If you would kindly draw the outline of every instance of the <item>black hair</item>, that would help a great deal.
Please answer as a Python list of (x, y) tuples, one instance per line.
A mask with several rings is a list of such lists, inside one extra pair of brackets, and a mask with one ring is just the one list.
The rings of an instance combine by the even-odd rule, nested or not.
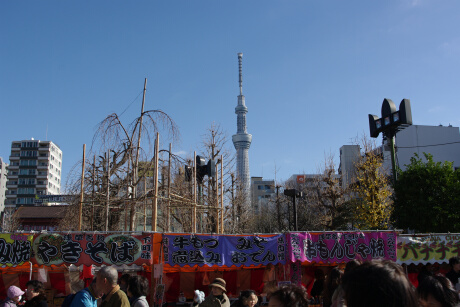
[(338, 267), (334, 267), (330, 272), (327, 277), (326, 279), (324, 293), (324, 305), (329, 307), (332, 303), (332, 297), (334, 293), (334, 292), (340, 284), (342, 279), (343, 273)]
[(455, 257), (451, 257), (449, 260), (449, 264), (452, 268), (455, 265), (460, 263), (460, 257), (458, 256), (453, 256)]
[(119, 282), (117, 283), (121, 284), (122, 281), (126, 283), (126, 285), (129, 281), (131, 277), (131, 275), (126, 273), (124, 275), (123, 273), (119, 279)]
[(147, 296), (149, 288), (149, 284), (148, 279), (142, 276), (136, 275), (131, 277), (130, 278), (128, 282), (128, 289), (132, 296), (133, 297)]
[(32, 286), (33, 287), (33, 291), (40, 294), (41, 295), (45, 295), (45, 289), (44, 285), (41, 281), (35, 280), (31, 280), (26, 283), (26, 287)]
[(417, 289), (417, 293), (422, 300), (426, 300), (430, 295), (444, 307), (450, 307), (457, 306), (458, 302), (459, 302), (458, 295), (454, 289), (449, 279), (442, 275), (435, 275), (433, 276), (427, 276), (422, 280)]
[(308, 296), (306, 291), (303, 287), (291, 284), (291, 285), (284, 286), (279, 289), (271, 294), (270, 300), (274, 298), (278, 300), (285, 307), (301, 307), (308, 306)]
[(343, 287), (345, 294), (346, 303), (348, 307), (365, 307), (369, 306), (378, 307), (414, 307), (419, 305), (415, 290), (405, 274), (401, 266), (391, 261), (376, 260), (371, 262), (366, 262), (350, 271), (345, 274), (343, 278)]
[(345, 267), (344, 273), (346, 273), (357, 267), (362, 264), (362, 262), (356, 259), (354, 259), (348, 262), (347, 263)]

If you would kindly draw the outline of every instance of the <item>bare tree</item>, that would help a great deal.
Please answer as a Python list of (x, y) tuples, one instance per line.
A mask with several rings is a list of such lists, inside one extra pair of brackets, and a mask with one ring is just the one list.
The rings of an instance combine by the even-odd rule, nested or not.
[[(103, 225), (110, 230), (116, 230), (124, 228), (121, 224), (122, 217), (129, 218), (129, 230), (135, 230), (136, 215), (141, 207), (145, 205), (146, 200), (151, 194), (151, 190), (143, 190), (143, 182), (150, 179), (148, 173), (153, 167), (153, 148), (155, 133), (160, 131), (165, 133), (166, 138), (174, 141), (179, 138), (178, 128), (172, 119), (167, 114), (160, 110), (145, 111), (128, 126), (124, 125), (116, 113), (111, 114), (101, 121), (93, 138), (89, 156), (94, 161), (86, 161), (87, 167), (85, 171), (84, 182), (84, 191), (83, 230), (104, 230)], [(70, 207), (64, 220), (60, 225), (60, 229), (76, 230), (78, 219), (75, 219), (76, 208), (79, 204), (75, 202)], [(80, 193), (81, 178), (78, 173), (78, 167), (74, 167), (68, 180), (67, 185), (68, 192), (76, 195)], [(139, 161), (143, 161), (143, 168), (138, 167)]]

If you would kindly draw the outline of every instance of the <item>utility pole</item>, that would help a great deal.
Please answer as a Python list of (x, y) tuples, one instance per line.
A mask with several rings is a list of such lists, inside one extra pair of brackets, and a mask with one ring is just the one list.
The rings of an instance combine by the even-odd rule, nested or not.
[(83, 144), (83, 154), (82, 165), (81, 184), (80, 200), (79, 209), (79, 217), (78, 228), (80, 232), (82, 229), (82, 209), (83, 205), (84, 189), (84, 182), (85, 162), (85, 158), (86, 144)]
[[(135, 164), (133, 168), (133, 200), (137, 197), (137, 193), (138, 169), (139, 159), (140, 144), (142, 131), (142, 127), (144, 110), (145, 98), (146, 90), (147, 78), (145, 78), (143, 93), (142, 105), (141, 108), (141, 115), (139, 121), (139, 130), (136, 151)], [(136, 207), (136, 203), (134, 200), (131, 206), (130, 223), (130, 230), (133, 231), (135, 226), (134, 224), (135, 222), (135, 216), (136, 212), (135, 207)]]
[(278, 227), (278, 231), (281, 231), (282, 227), (281, 222), (280, 205), (279, 200), (279, 188), (282, 186), (277, 185), (276, 187), (275, 185), (276, 191), (276, 203), (277, 213)]
[(106, 158), (107, 162), (107, 195), (106, 202), (107, 200), (106, 207), (105, 228), (105, 231), (108, 232), (109, 216), (109, 210), (110, 192), (110, 150), (107, 150)]

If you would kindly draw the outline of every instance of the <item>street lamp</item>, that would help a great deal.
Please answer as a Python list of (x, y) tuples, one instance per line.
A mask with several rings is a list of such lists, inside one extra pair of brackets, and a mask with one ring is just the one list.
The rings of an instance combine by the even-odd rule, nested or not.
[(289, 196), (291, 196), (293, 199), (293, 209), (294, 227), (294, 231), (298, 231), (297, 217), (297, 213), (296, 198), (300, 198), (303, 197), (303, 192), (299, 191), (295, 189), (285, 189), (284, 191), (284, 195)]
[(410, 101), (409, 99), (403, 99), (400, 104), (398, 111), (394, 103), (391, 99), (384, 98), (381, 110), (381, 118), (375, 115), (369, 114), (368, 116), (369, 120), (370, 136), (376, 139), (381, 131), (390, 141), (391, 160), (393, 176), (393, 182), (396, 183), (396, 169), (395, 158), (394, 137), (399, 129), (398, 127), (402, 125), (412, 125), (412, 119)]

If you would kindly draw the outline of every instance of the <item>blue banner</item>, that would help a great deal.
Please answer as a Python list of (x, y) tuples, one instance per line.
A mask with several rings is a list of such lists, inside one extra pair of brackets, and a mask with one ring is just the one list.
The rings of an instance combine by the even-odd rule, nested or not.
[(178, 265), (182, 266), (186, 265), (193, 266), (197, 265), (202, 266), (206, 265), (211, 266), (252, 266), (275, 264), (280, 263), (285, 264), (286, 260), (286, 240), (283, 234), (272, 235), (252, 236), (184, 235), (163, 235), (164, 262), (172, 266)]

